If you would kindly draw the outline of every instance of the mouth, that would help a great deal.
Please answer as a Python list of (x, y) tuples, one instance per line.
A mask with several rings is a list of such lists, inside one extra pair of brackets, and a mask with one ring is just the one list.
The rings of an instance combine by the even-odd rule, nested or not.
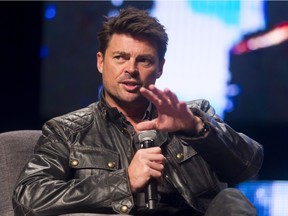
[(125, 81), (121, 82), (121, 83), (124, 87), (125, 90), (131, 92), (133, 92), (138, 91), (141, 86), (142, 85), (138, 82), (134, 81)]

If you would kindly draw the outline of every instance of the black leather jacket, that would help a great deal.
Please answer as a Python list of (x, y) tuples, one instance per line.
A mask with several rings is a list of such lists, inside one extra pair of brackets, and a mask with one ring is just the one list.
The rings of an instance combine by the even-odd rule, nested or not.
[[(134, 154), (132, 136), (120, 122), (125, 117), (113, 108), (108, 108), (103, 99), (87, 107), (49, 121), (43, 126), (43, 133), (35, 149), (35, 153), (26, 166), (17, 182), (13, 197), (14, 212), (17, 216), (26, 215), (58, 215), (73, 212), (87, 212), (132, 214), (135, 207), (135, 201), (130, 189), (127, 171), (128, 166)], [(262, 165), (263, 155), (262, 146), (245, 135), (234, 131), (216, 116), (213, 108), (204, 100), (198, 100), (187, 103), (194, 114), (202, 118), (208, 128), (208, 133), (201, 137), (191, 137), (180, 132), (174, 133), (157, 132), (156, 145), (160, 146), (166, 159), (164, 178), (185, 199), (189, 206), (200, 212), (204, 212), (208, 204), (227, 183), (238, 183), (256, 174)], [(154, 117), (158, 114), (153, 106), (152, 113)]]

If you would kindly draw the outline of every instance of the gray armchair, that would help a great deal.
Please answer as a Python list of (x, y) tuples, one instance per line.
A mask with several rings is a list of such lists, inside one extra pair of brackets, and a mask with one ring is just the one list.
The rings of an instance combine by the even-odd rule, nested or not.
[(12, 204), (12, 195), (13, 189), (19, 174), (33, 152), (33, 150), (38, 139), (41, 134), (41, 130), (21, 130), (17, 131), (5, 132), (0, 134), (0, 171), (1, 175), (0, 180), (0, 216), (14, 216)]
[[(14, 216), (13, 208), (12, 203), (12, 195), (15, 184), (18, 177), (21, 171), (24, 166), (28, 161), (33, 152), (35, 146), (41, 134), (41, 130), (19, 130), (15, 131), (0, 133), (0, 216)], [(104, 214), (68, 214), (65, 216), (99, 216)]]

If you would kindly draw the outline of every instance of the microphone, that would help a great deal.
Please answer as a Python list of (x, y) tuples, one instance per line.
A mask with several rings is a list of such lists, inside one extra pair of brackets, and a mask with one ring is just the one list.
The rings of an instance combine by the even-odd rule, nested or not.
[[(157, 183), (156, 179), (152, 178), (151, 178), (146, 189), (145, 190), (145, 199), (146, 205), (148, 209), (155, 209), (157, 204), (158, 197), (157, 196)], [(154, 130), (143, 130), (145, 131), (140, 131), (138, 134), (138, 138), (140, 143), (140, 147), (143, 148), (149, 148), (154, 146), (154, 141), (156, 138), (156, 131)]]

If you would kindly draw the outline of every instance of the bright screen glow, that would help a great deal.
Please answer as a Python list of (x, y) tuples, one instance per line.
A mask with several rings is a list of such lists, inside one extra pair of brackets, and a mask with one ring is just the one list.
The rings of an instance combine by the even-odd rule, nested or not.
[(288, 191), (288, 181), (250, 181), (239, 184), (238, 189), (243, 192), (250, 201), (255, 205), (257, 212), (259, 216), (284, 216), (288, 215), (288, 195), (287, 197)]
[(227, 95), (234, 93), (228, 90), (233, 90), (233, 86), (228, 86), (227, 84), (230, 78), (228, 55), (229, 51), (234, 44), (245, 34), (256, 31), (265, 27), (262, 0), (246, 1), (229, 1), (207, 1), (203, 1), (156, 1), (155, 8), (151, 11), (167, 29), (169, 37), (169, 42), (163, 76), (157, 82), (157, 86), (164, 88), (168, 87), (177, 93), (181, 100), (189, 100), (199, 98), (204, 98), (209, 100), (220, 116), (224, 117), (224, 110), (233, 107), (232, 102), (228, 100)]

